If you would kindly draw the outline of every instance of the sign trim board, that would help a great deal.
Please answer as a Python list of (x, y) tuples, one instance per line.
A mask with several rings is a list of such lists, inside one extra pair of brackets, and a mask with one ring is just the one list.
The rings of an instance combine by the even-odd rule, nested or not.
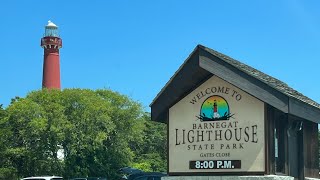
[(216, 76), (213, 76), (199, 86), (169, 109), (168, 139), (169, 149), (169, 155), (168, 168), (169, 174), (200, 173), (247, 173), (265, 173), (265, 167), (265, 106), (264, 102), (256, 98)]

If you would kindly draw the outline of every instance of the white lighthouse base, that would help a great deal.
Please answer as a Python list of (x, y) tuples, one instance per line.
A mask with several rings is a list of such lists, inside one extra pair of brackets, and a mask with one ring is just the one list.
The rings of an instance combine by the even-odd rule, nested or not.
[(267, 176), (166, 176), (161, 178), (161, 180), (294, 180), (294, 177), (288, 176), (269, 175), (265, 175)]

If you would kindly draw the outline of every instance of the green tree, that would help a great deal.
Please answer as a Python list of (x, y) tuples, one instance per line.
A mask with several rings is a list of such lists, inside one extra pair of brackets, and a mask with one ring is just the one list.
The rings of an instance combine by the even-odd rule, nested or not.
[(108, 90), (69, 89), (59, 90), (45, 90), (31, 92), (25, 98), (15, 97), (6, 109), (0, 108), (0, 146), (0, 175), (11, 177), (17, 176), (22, 177), (48, 174), (61, 175), (67, 178), (89, 176), (106, 176), (111, 179), (118, 177), (118, 169), (127, 166), (137, 166), (148, 171), (164, 171), (166, 167), (166, 129), (164, 124), (150, 122), (150, 114), (144, 113), (140, 104), (121, 94)]
[[(18, 176), (27, 176), (52, 173), (59, 174), (61, 167), (61, 163), (56, 156), (57, 149), (56, 145), (59, 140), (59, 134), (56, 132), (59, 128), (60, 119), (63, 114), (61, 114), (61, 107), (58, 107), (55, 103), (47, 103), (47, 106), (42, 106), (31, 100), (31, 98), (20, 98), (12, 103), (7, 109), (7, 116), (5, 119), (8, 129), (6, 141), (7, 140), (8, 147), (6, 151), (6, 154), (9, 158), (12, 164), (17, 170)], [(49, 97), (56, 96), (53, 90)], [(49, 104), (53, 110), (48, 109)]]
[[(155, 172), (156, 171), (165, 172), (167, 167), (167, 135), (166, 124), (151, 121), (150, 113), (145, 113), (142, 118), (141, 124), (143, 124), (139, 127), (143, 129), (143, 135), (141, 140), (136, 142), (131, 145), (133, 149), (135, 149), (136, 154), (134, 162), (133, 167), (146, 171), (151, 171)], [(133, 148), (134, 147), (140, 147), (138, 148)]]
[(8, 125), (5, 120), (6, 115), (6, 111), (3, 109), (3, 105), (1, 103), (0, 106), (0, 150), (0, 180), (17, 178), (17, 171), (15, 167), (14, 168), (10, 161), (10, 160), (7, 155), (7, 149), (8, 141), (7, 141), (9, 134), (10, 136), (9, 132)]

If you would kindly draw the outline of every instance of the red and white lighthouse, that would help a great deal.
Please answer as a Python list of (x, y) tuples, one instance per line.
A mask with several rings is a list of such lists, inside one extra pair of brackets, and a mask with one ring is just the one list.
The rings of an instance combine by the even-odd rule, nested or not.
[(61, 88), (60, 79), (60, 63), (59, 50), (62, 46), (62, 40), (59, 36), (58, 28), (55, 24), (50, 21), (48, 21), (48, 25), (45, 26), (45, 31), (44, 36), (41, 40), (41, 45), (44, 49), (43, 73), (42, 88), (55, 89), (59, 89)]

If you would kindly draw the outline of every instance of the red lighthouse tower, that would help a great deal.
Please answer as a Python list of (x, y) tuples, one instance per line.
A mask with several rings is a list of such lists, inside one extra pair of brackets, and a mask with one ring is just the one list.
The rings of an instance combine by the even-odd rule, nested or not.
[(55, 89), (59, 89), (61, 88), (60, 79), (60, 63), (59, 50), (62, 46), (62, 40), (59, 36), (58, 28), (55, 24), (48, 20), (48, 24), (49, 25), (45, 26), (45, 32), (44, 36), (41, 40), (41, 45), (44, 49), (43, 73), (42, 88)]

